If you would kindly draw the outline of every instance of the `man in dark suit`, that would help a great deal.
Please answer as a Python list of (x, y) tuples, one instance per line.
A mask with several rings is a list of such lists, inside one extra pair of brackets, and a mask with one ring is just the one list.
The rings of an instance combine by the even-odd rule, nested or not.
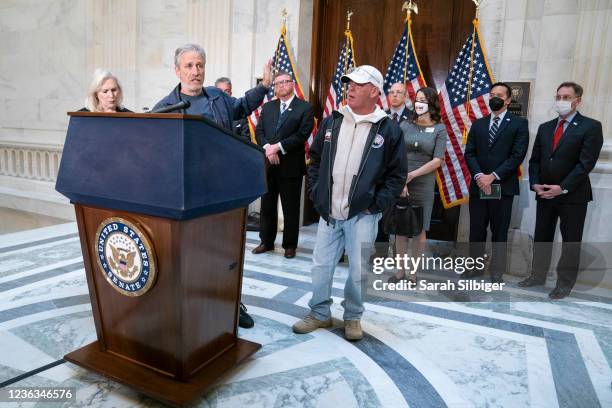
[(561, 257), (557, 266), (558, 277), (555, 289), (548, 295), (552, 299), (560, 299), (568, 296), (576, 281), (580, 259), (580, 244), (582, 237), (588, 202), (593, 199), (589, 176), (597, 161), (603, 144), (602, 124), (598, 121), (581, 115), (577, 110), (583, 91), (581, 86), (573, 82), (564, 82), (557, 89), (555, 108), (559, 117), (541, 124), (538, 130), (529, 162), (529, 181), (532, 190), (536, 192), (537, 207), (534, 240), (534, 250), (531, 275), (518, 285), (526, 287), (544, 284), (551, 260), (552, 245), (558, 219), (560, 219), (560, 229), (563, 241)]
[[(251, 142), (251, 137), (249, 129), (247, 117), (232, 121), (233, 130), (235, 134), (241, 138), (246, 141)], [(221, 90), (228, 95), (232, 97), (232, 83), (230, 79), (226, 77), (219, 77), (214, 84), (215, 87)]]
[(406, 107), (406, 101), (407, 97), (405, 84), (401, 83), (396, 83), (391, 86), (388, 94), (390, 106), (388, 111), (386, 111), (390, 118), (394, 120), (398, 125), (402, 122), (410, 119), (412, 115), (412, 111)]
[(276, 74), (273, 82), (276, 99), (264, 105), (255, 131), (257, 143), (265, 149), (268, 163), (267, 172), (268, 192), (261, 198), (260, 235), (261, 243), (251, 252), (258, 254), (273, 250), (277, 231), (277, 202), (280, 195), (284, 216), (283, 246), (286, 259), (295, 257), (298, 240), (302, 178), (305, 173), (305, 154), (304, 145), (312, 130), (314, 123), (314, 113), (311, 105), (295, 96), (293, 79), (289, 73), (282, 71)]
[[(388, 93), (389, 109), (384, 112), (398, 125), (405, 121), (413, 119), (413, 111), (406, 106), (408, 96), (405, 84), (400, 82), (391, 85)], [(378, 232), (375, 242), (389, 242), (389, 235), (384, 232), (383, 220), (381, 219), (378, 225)]]
[[(503, 82), (491, 85), (489, 105), (493, 113), (477, 120), (471, 126), (465, 151), (465, 159), (473, 179), (470, 188), (469, 212), (470, 216), (470, 255), (474, 257), (483, 256), (487, 235), (487, 226), (491, 227), (493, 248), (492, 258), (489, 268), (492, 282), (503, 282), (503, 274), (506, 270), (507, 249), (506, 244), (514, 196), (519, 194), (518, 170), (527, 152), (529, 141), (528, 123), (526, 119), (513, 115), (506, 110), (511, 100), (511, 88)], [(475, 269), (461, 275), (462, 279), (483, 275), (485, 271)], [(499, 197), (496, 193), (498, 187), (500, 191)]]

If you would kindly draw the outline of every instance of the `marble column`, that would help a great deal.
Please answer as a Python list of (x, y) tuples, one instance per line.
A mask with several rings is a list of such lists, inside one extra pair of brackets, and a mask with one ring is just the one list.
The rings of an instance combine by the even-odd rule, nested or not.
[[(138, 35), (138, 12), (139, 4), (138, 0), (111, 0), (103, 2), (85, 2), (87, 26), (86, 27), (87, 45), (85, 74), (88, 81), (96, 68), (107, 68), (116, 75), (122, 84), (124, 95), (124, 105), (132, 110), (139, 110), (135, 105), (136, 95), (136, 55)], [(85, 95), (86, 89), (82, 89)]]

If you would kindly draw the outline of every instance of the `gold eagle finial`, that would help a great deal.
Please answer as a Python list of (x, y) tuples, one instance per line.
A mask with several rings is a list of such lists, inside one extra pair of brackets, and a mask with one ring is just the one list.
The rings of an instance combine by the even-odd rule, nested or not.
[(409, 13), (414, 12), (412, 13), (418, 14), (418, 7), (416, 3), (412, 0), (408, 1), (403, 2), (402, 11), (405, 11)]

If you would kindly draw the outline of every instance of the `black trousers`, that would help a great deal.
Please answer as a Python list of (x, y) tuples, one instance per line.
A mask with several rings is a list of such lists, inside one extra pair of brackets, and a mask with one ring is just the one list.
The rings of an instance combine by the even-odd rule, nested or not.
[(512, 212), (513, 196), (503, 196), (498, 200), (483, 200), (476, 194), (471, 194), (469, 203), (470, 225), (469, 242), (470, 240), (470, 256), (474, 258), (483, 256), (487, 238), (487, 227), (490, 226), (492, 235), (491, 239), (492, 245), (492, 258), (489, 268), (491, 277), (500, 279), (507, 269), (507, 238)]
[(534, 246), (532, 266), (532, 274), (534, 278), (544, 280), (550, 267), (553, 244), (557, 221), (560, 220), (560, 230), (563, 240), (560, 258), (557, 267), (558, 280), (556, 286), (570, 289), (575, 285), (579, 267), (582, 236), (584, 227), (587, 209), (587, 203), (572, 204), (560, 203), (548, 200), (541, 200), (537, 202), (536, 223), (534, 237)]
[(286, 249), (289, 248), (297, 248), (298, 242), (302, 177), (281, 177), (278, 171), (270, 166), (267, 173), (268, 192), (262, 196), (261, 200), (260, 223), (260, 238), (262, 243), (268, 247), (273, 247), (277, 233), (277, 222), (278, 216), (277, 205), (279, 194), (284, 216), (284, 227), (282, 247)]

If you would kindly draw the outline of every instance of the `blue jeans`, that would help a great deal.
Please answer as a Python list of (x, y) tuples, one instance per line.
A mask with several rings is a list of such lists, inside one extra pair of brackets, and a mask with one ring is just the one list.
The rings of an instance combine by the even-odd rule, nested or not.
[(344, 320), (359, 320), (364, 310), (361, 291), (362, 270), (368, 267), (371, 256), (374, 252), (374, 242), (377, 235), (378, 223), (382, 215), (362, 213), (348, 220), (336, 220), (330, 219), (329, 226), (322, 217), (319, 222), (313, 256), (312, 278), (313, 290), (313, 296), (309, 303), (313, 316), (319, 320), (328, 320), (331, 316), (330, 305), (332, 304), (331, 293), (334, 271), (342, 252), (346, 250), (349, 262), (349, 272), (344, 289), (344, 300), (342, 304), (344, 311)]

